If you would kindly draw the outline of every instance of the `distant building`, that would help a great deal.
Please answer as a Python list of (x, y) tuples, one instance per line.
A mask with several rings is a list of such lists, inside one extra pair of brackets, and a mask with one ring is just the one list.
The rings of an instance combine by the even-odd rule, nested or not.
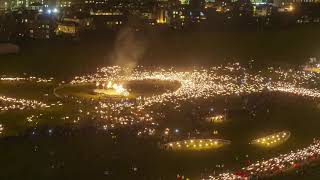
[(27, 25), (27, 31), (28, 33), (26, 34), (29, 38), (34, 39), (51, 39), (55, 37), (54, 30), (56, 25), (54, 21), (54, 20), (49, 17), (45, 16), (38, 16), (37, 19)]
[(59, 22), (57, 25), (56, 29), (55, 30), (56, 35), (58, 36), (75, 37), (78, 35), (78, 27), (77, 23), (73, 22)]
[(180, 7), (178, 6), (173, 9), (172, 10), (169, 15), (170, 17), (170, 24), (173, 28), (174, 29), (180, 29), (184, 28), (188, 14), (187, 13), (187, 9), (186, 11), (185, 7)]
[(103, 9), (105, 8), (97, 9), (98, 8), (94, 9), (92, 8), (90, 11), (90, 15), (93, 16), (120, 16), (124, 15), (123, 12), (119, 11), (121, 10), (115, 9)]
[(292, 6), (298, 5), (302, 3), (320, 3), (320, 0), (273, 0), (273, 5), (275, 5), (277, 7), (289, 7), (289, 5), (294, 5)]
[(156, 17), (154, 11), (149, 9), (144, 9), (140, 11), (140, 17), (142, 20), (144, 24), (149, 25), (155, 25), (156, 23)]
[(10, 1), (0, 1), (0, 12), (3, 11), (8, 11), (9, 10), (11, 6), (9, 5), (11, 4)]
[(272, 14), (273, 6), (268, 4), (264, 4), (262, 5), (258, 5), (254, 6), (253, 15), (256, 17), (264, 17), (271, 16)]
[(56, 7), (63, 8), (69, 8), (75, 3), (73, 1), (69, 0), (57, 0), (56, 3)]
[(62, 21), (65, 22), (71, 22), (76, 23), (79, 28), (79, 31), (87, 30), (91, 30), (95, 29), (95, 26), (93, 21), (93, 17), (91, 17), (87, 15), (80, 13), (76, 13), (71, 16), (67, 16), (62, 18)]
[(128, 15), (119, 9), (104, 7), (106, 6), (102, 6), (102, 7), (91, 8), (90, 11), (90, 15), (92, 18), (96, 28), (117, 29), (126, 23), (127, 21)]

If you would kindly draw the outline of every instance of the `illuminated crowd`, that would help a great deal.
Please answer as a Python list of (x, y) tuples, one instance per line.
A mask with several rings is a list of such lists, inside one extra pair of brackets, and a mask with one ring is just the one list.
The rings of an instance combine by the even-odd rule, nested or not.
[(236, 95), (260, 92), (264, 90), (285, 92), (302, 96), (319, 97), (320, 93), (316, 88), (312, 89), (306, 88), (306, 85), (315, 85), (320, 76), (311, 72), (297, 71), (290, 70), (286, 71), (279, 69), (269, 68), (267, 72), (249, 73), (247, 69), (237, 64), (233, 64), (228, 66), (220, 66), (207, 69), (194, 69), (190, 71), (179, 71), (172, 68), (165, 69), (161, 68), (157, 68), (150, 70), (139, 67), (135, 69), (127, 69), (116, 66), (98, 69), (97, 73), (90, 75), (78, 77), (75, 77), (71, 84), (84, 83), (94, 83), (120, 81), (150, 80), (173, 81), (179, 82), (181, 84), (180, 88), (175, 91), (149, 97), (142, 97), (139, 103), (143, 106), (148, 106), (157, 103), (175, 103), (179, 104), (179, 102), (199, 98), (206, 98), (227, 95)]
[[(0, 112), (2, 111), (15, 110), (20, 110), (31, 109), (44, 108), (51, 107), (45, 103), (38, 101), (35, 100), (21, 99), (10, 97), (4, 96), (0, 96)], [(48, 83), (53, 81), (53, 78), (46, 79), (32, 76), (28, 77), (10, 77), (2, 75), (0, 78), (0, 82), (29, 82), (44, 83)]]
[(4, 96), (0, 96), (0, 113), (1, 111), (16, 110), (35, 109), (40, 108), (45, 108), (50, 107), (50, 106), (42, 102), (34, 100), (30, 100), (13, 98)]
[[(252, 72), (236, 63), (225, 66), (218, 66), (207, 69), (203, 68), (197, 68), (187, 71), (179, 71), (172, 68), (150, 68), (138, 67), (134, 69), (124, 68), (116, 66), (98, 69), (97, 73), (89, 75), (74, 78), (70, 84), (113, 82), (139, 81), (148, 80), (157, 80), (174, 82), (178, 82), (180, 86), (177, 90), (147, 97), (137, 97), (135, 102), (129, 101), (116, 102), (99, 100), (99, 104), (96, 108), (96, 112), (103, 119), (105, 119), (112, 124), (105, 124), (107, 130), (110, 126), (114, 127), (118, 124), (123, 125), (133, 124), (141, 122), (153, 122), (156, 126), (158, 121), (154, 121), (153, 115), (156, 113), (152, 111), (152, 106), (159, 104), (164, 105), (171, 105), (178, 110), (182, 103), (194, 101), (198, 99), (204, 99), (213, 98), (219, 96), (239, 96), (254, 93), (265, 92), (263, 91), (285, 93), (289, 95), (308, 97), (312, 99), (320, 97), (320, 92), (317, 87), (320, 77), (317, 73), (291, 69), (285, 70), (278, 68), (269, 68), (265, 70), (257, 72)], [(259, 162), (243, 170), (244, 174), (252, 176), (258, 176), (273, 173), (276, 168), (286, 168), (294, 162), (308, 158), (311, 154), (318, 153), (320, 143), (316, 142), (305, 149), (276, 157), (267, 161)], [(234, 179), (238, 175), (230, 173), (226, 173), (213, 178), (222, 179)], [(126, 112), (126, 116), (123, 116), (123, 112)]]
[[(137, 131), (137, 135), (141, 136), (146, 134), (151, 136), (157, 134), (157, 126), (160, 124), (163, 117), (157, 105), (168, 106), (178, 110), (183, 104), (187, 102), (191, 103), (196, 100), (214, 98), (220, 96), (238, 96), (263, 92), (277, 92), (286, 93), (290, 95), (314, 98), (320, 97), (320, 92), (317, 86), (317, 82), (320, 82), (320, 76), (316, 73), (290, 69), (285, 70), (278, 68), (270, 68), (256, 72), (236, 63), (225, 66), (220, 66), (208, 68), (194, 68), (190, 70), (180, 70), (173, 68), (161, 68), (157, 67), (149, 68), (139, 66), (133, 69), (116, 66), (100, 68), (96, 73), (83, 76), (76, 76), (68, 85), (92, 84), (96, 87), (113, 88), (121, 94), (126, 95), (122, 98), (115, 99), (109, 98), (105, 98), (85, 100), (77, 97), (69, 97), (77, 103), (77, 110), (63, 117), (64, 119), (77, 123), (83, 119), (94, 119), (101, 123), (101, 128), (106, 131), (111, 129), (142, 124), (142, 128)], [(320, 151), (320, 143), (316, 140), (314, 143), (303, 149), (276, 157), (266, 161), (259, 162), (244, 168), (238, 173), (224, 173), (216, 177), (208, 177), (211, 179), (231, 179), (252, 176), (256, 176), (269, 175), (273, 173), (287, 169), (296, 163), (300, 163), (314, 156), (318, 156)], [(126, 97), (130, 93), (121, 85), (112, 82), (144, 81), (145, 80), (177, 82), (180, 86), (176, 90), (164, 92), (162, 95), (140, 96), (133, 99)], [(39, 108), (50, 107), (46, 104), (38, 101), (12, 98), (0, 96), (0, 111), (4, 111), (16, 109), (34, 109)], [(214, 145), (215, 142), (211, 142), (194, 144), (187, 142), (181, 142), (169, 143), (168, 147), (190, 146), (203, 147)], [(28, 78), (15, 78), (1, 77), (0, 81), (21, 81), (32, 80), (38, 82), (49, 82), (53, 79), (41, 79), (32, 77)], [(209, 120), (213, 121), (223, 121), (224, 116), (220, 115)], [(27, 122), (33, 122), (38, 116), (32, 115), (27, 118)], [(169, 133), (170, 130), (165, 129), (164, 134)]]
[(91, 83), (99, 86), (103, 85), (107, 86), (106, 82), (121, 82), (151, 80), (156, 81), (167, 81), (179, 83), (180, 87), (176, 90), (163, 93), (159, 95), (145, 96), (137, 97), (134, 101), (126, 100), (119, 101), (105, 100), (99, 100), (95, 105), (95, 110), (89, 113), (99, 119), (104, 119), (111, 123), (105, 125), (111, 128), (117, 125), (130, 125), (142, 122), (155, 122), (152, 114), (156, 114), (149, 108), (157, 104), (166, 105), (170, 105), (174, 108), (179, 108), (183, 102), (191, 102), (198, 99), (204, 99), (213, 98), (219, 96), (236, 96), (265, 91), (286, 93), (294, 95), (310, 97), (320, 97), (320, 91), (317, 89), (316, 84), (320, 77), (316, 74), (311, 72), (299, 71), (290, 69), (285, 71), (279, 68), (269, 68), (266, 70), (253, 73), (246, 68), (241, 66), (237, 63), (226, 66), (218, 66), (207, 69), (203, 68), (196, 68), (186, 71), (179, 71), (172, 68), (147, 68), (139, 66), (133, 69), (116, 66), (102, 68), (98, 69), (96, 73), (88, 75), (76, 77), (69, 83), (73, 85), (87, 83)]
[(293, 169), (298, 168), (302, 165), (306, 164), (319, 159), (320, 155), (320, 141), (316, 139), (313, 143), (306, 147), (286, 154), (282, 154), (276, 157), (271, 158), (267, 160), (262, 161), (258, 161), (248, 166), (241, 169), (240, 171), (232, 173), (223, 173), (217, 176), (210, 176), (206, 179), (219, 180), (243, 179), (255, 178), (260, 177), (266, 177), (278, 174), (282, 172), (285, 172)]
[(49, 78), (49, 79), (32, 76), (28, 77), (11, 77), (3, 76), (1, 77), (0, 78), (0, 82), (3, 81), (11, 82), (28, 81), (40, 83), (46, 83), (51, 82), (55, 79), (53, 78)]

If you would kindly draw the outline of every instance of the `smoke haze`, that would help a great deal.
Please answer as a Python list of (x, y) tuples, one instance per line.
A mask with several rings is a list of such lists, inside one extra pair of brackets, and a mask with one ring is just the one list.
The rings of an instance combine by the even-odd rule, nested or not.
[(125, 68), (133, 69), (143, 57), (146, 49), (146, 42), (143, 38), (138, 36), (133, 29), (128, 28), (124, 28), (118, 35), (115, 42), (114, 49), (111, 59), (114, 65), (118, 65), (122, 67), (127, 67)]

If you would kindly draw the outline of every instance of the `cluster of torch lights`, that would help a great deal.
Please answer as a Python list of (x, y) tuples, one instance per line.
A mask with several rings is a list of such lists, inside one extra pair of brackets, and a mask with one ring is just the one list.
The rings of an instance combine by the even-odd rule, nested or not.
[(54, 78), (48, 78), (50, 79), (35, 77), (36, 76), (24, 77), (10, 77), (2, 76), (4, 77), (0, 77), (0, 83), (1, 81), (6, 82), (4, 81), (11, 82), (24, 81), (28, 81), (40, 83), (44, 83), (53, 82)]
[[(84, 76), (77, 76), (69, 83), (73, 85), (91, 83), (100, 86), (114, 88), (112, 82), (123, 82), (134, 81), (153, 80), (168, 81), (181, 84), (178, 89), (158, 95), (146, 96), (139, 96), (133, 101), (127, 100), (119, 101), (101, 100), (96, 103), (95, 110), (90, 112), (90, 114), (96, 118), (104, 120), (109, 123), (105, 125), (106, 129), (120, 125), (131, 125), (142, 122), (150, 122), (156, 124), (154, 115), (159, 113), (152, 110), (152, 106), (156, 105), (160, 105), (164, 106), (168, 105), (176, 109), (180, 107), (182, 103), (188, 102), (192, 102), (198, 99), (204, 99), (213, 98), (219, 96), (236, 96), (254, 93), (258, 93), (263, 91), (276, 92), (281, 92), (301, 96), (316, 98), (320, 96), (320, 92), (315, 88), (305, 88), (315, 86), (320, 77), (316, 74), (311, 72), (288, 70), (269, 68), (267, 70), (255, 73), (250, 73), (249, 70), (237, 64), (230, 64), (232, 65), (214, 67), (207, 69), (194, 69), (190, 71), (178, 71), (173, 68), (164, 69), (164, 68), (151, 68), (138, 67), (134, 69), (124, 68), (117, 66), (109, 67), (98, 69), (97, 73)], [(122, 90), (127, 91), (120, 84), (116, 84)], [(83, 111), (81, 113), (88, 113)]]
[(190, 139), (188, 140), (179, 141), (173, 142), (169, 142), (171, 143), (164, 144), (164, 148), (170, 150), (203, 150), (216, 148), (224, 146), (222, 145), (230, 144), (230, 141), (223, 140), (219, 139)]
[(281, 132), (275, 133), (271, 135), (264, 137), (253, 140), (251, 143), (257, 145), (267, 147), (272, 147), (276, 145), (278, 145), (284, 142), (289, 139), (291, 133), (288, 131), (283, 131)]
[(220, 180), (247, 179), (261, 177), (268, 177), (283, 172), (300, 167), (302, 165), (307, 164), (311, 162), (319, 159), (320, 155), (320, 141), (316, 139), (313, 143), (306, 147), (286, 154), (282, 154), (276, 157), (271, 158), (263, 161), (259, 161), (241, 169), (240, 171), (232, 173), (223, 173), (216, 176), (210, 176), (206, 179), (216, 180)]
[[(22, 110), (29, 109), (46, 108), (51, 107), (45, 103), (38, 101), (35, 100), (21, 99), (10, 97), (4, 96), (0, 96), (0, 112), (4, 111), (13, 110)], [(16, 82), (23, 81), (41, 83), (48, 83), (53, 81), (53, 78), (46, 79), (44, 78), (40, 78), (32, 76), (28, 77), (9, 77), (3, 76), (1, 77), (0, 78), (0, 82)]]
[[(96, 100), (91, 100), (89, 103), (90, 108), (83, 107), (88, 102), (81, 99), (76, 99), (78, 111), (67, 116), (71, 121), (78, 122), (82, 119), (91, 119), (99, 120), (103, 123), (102, 129), (106, 130), (143, 123), (142, 129), (139, 133), (146, 132), (150, 134), (155, 134), (155, 128), (163, 117), (157, 108), (157, 105), (168, 106), (179, 109), (183, 103), (195, 101), (199, 99), (206, 99), (221, 96), (237, 96), (266, 91), (287, 93), (292, 95), (308, 97), (312, 99), (320, 97), (320, 92), (317, 88), (317, 82), (319, 82), (320, 78), (316, 73), (296, 70), (283, 70), (279, 68), (269, 68), (265, 70), (257, 72), (252, 72), (248, 69), (239, 65), (237, 62), (226, 66), (218, 66), (207, 69), (203, 68), (196, 68), (186, 71), (179, 71), (173, 68), (147, 68), (139, 66), (133, 69), (116, 66), (102, 68), (98, 69), (96, 73), (83, 76), (77, 76), (68, 84), (73, 85), (88, 84), (94, 84), (99, 88), (113, 89), (124, 95), (124, 98), (120, 100), (113, 100), (109, 98)], [(114, 82), (145, 81), (143, 80), (168, 81), (180, 84), (179, 88), (173, 91), (167, 92), (160, 95), (142, 96), (138, 97), (134, 100), (125, 98), (128, 92), (121, 84), (114, 84)], [(260, 162), (252, 170), (246, 169), (251, 173), (269, 172), (269, 168), (282, 167), (285, 162), (292, 162), (303, 157), (308, 157), (309, 153), (303, 153), (306, 151), (319, 152), (319, 141), (306, 148), (287, 155), (282, 155), (271, 160)], [(41, 102), (2, 97), (0, 101), (6, 103), (0, 110), (17, 109), (48, 107), (46, 104)], [(182, 141), (171, 146), (177, 147), (181, 146), (197, 147), (215, 144), (215, 142), (206, 142), (194, 144), (190, 144), (190, 141)], [(227, 179), (232, 179), (233, 174), (226, 173), (219, 176), (218, 178)], [(278, 159), (285, 159), (279, 162)], [(145, 128), (150, 126), (150, 130)], [(259, 166), (264, 168), (257, 168)]]
[(1, 111), (16, 110), (35, 109), (40, 108), (46, 108), (50, 107), (50, 106), (42, 102), (34, 100), (18, 99), (4, 96), (0, 96), (0, 113)]
[[(94, 90), (95, 92), (104, 94), (109, 95), (113, 95), (111, 94), (115, 95), (124, 96), (126, 97), (129, 96), (129, 93), (127, 89), (122, 86), (124, 85), (120, 84), (114, 83), (111, 81), (110, 81), (106, 84), (107, 83), (103, 83), (97, 82), (96, 85), (97, 89)], [(114, 91), (114, 92), (109, 93), (105, 91), (104, 92), (105, 88), (106, 90), (110, 90), (110, 89)]]
[[(167, 150), (182, 150), (180, 151), (187, 150), (206, 150), (216, 148), (223, 147), (224, 145), (231, 144), (231, 141), (227, 140), (217, 139), (189, 139), (187, 140), (171, 142), (164, 144), (163, 147)], [(290, 132), (288, 131), (283, 131), (275, 133), (274, 133), (270, 135), (253, 140), (250, 144), (257, 145), (264, 147), (273, 147), (277, 145), (281, 144), (288, 140), (290, 136)]]

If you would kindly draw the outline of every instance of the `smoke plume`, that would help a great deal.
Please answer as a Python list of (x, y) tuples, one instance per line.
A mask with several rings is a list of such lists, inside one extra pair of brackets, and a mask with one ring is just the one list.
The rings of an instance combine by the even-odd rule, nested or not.
[(126, 28), (121, 31), (120, 31), (118, 36), (116, 39), (114, 48), (114, 52), (112, 56), (112, 61), (114, 65), (117, 65), (131, 69), (135, 68), (139, 61), (140, 60), (142, 59), (146, 49), (146, 44), (145, 40), (141, 37), (139, 37), (135, 31), (130, 28)]

